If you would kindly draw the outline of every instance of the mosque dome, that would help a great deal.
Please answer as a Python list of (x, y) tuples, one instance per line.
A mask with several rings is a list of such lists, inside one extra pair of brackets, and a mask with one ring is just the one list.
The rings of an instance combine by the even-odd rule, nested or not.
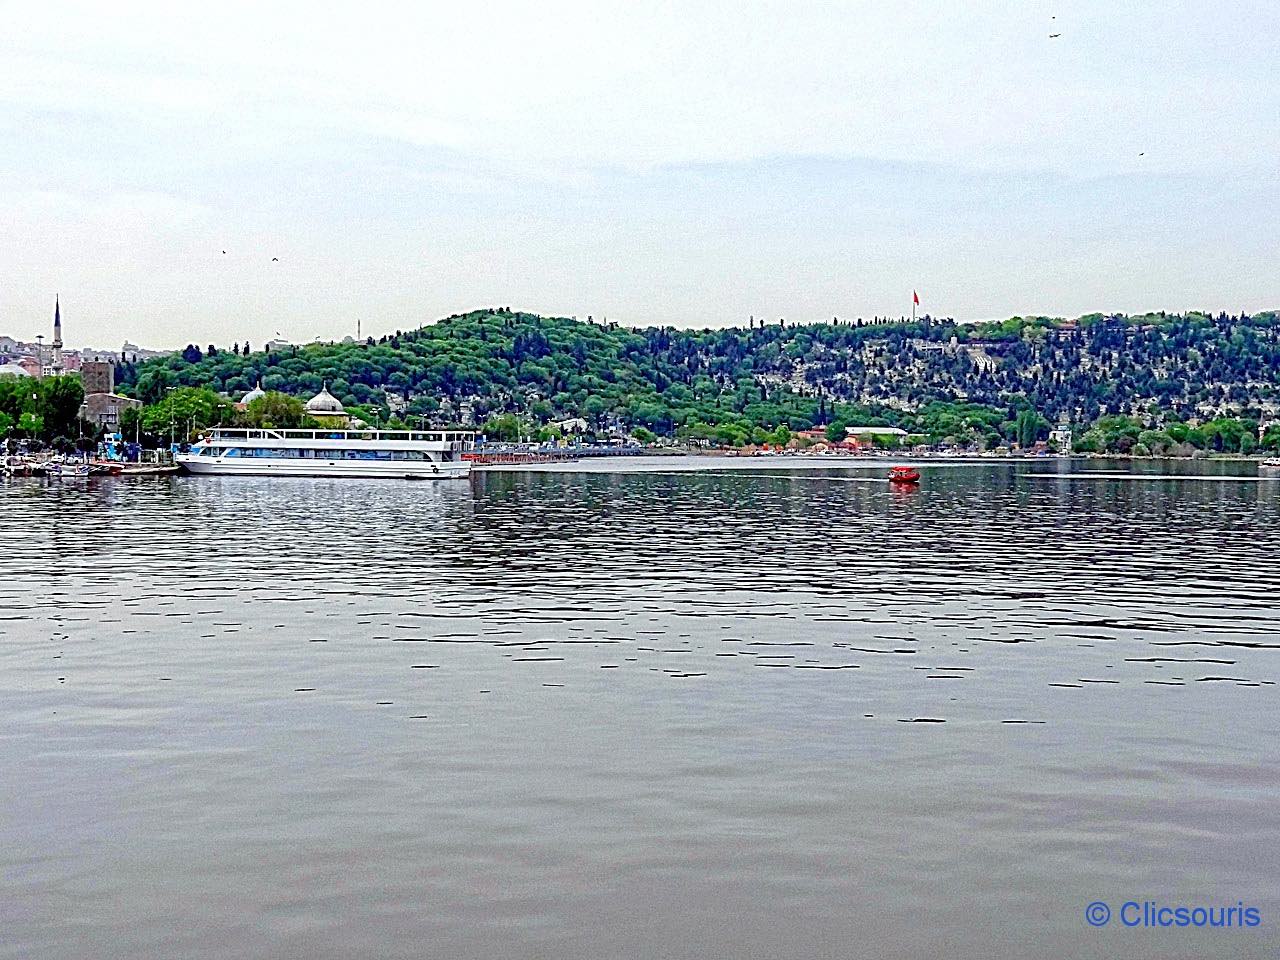
[(257, 399), (265, 396), (265, 392), (262, 388), (260, 379), (256, 386), (243, 396), (241, 403), (246, 405)]
[(346, 416), (344, 408), (340, 401), (327, 391), (327, 387), (322, 387), (322, 391), (305, 403), (305, 409), (308, 414), (314, 416), (337, 417)]
[(5, 376), (28, 377), (32, 375), (21, 366), (15, 363), (7, 363), (5, 364), (0, 364), (0, 376)]

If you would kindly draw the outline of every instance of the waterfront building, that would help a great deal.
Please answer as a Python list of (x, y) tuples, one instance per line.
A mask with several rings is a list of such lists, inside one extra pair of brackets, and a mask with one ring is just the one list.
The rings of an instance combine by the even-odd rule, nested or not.
[(253, 401), (265, 396), (266, 393), (262, 386), (260, 378), (255, 386), (241, 398), (240, 405), (246, 407)]
[(5, 363), (0, 365), (0, 377), (9, 376), (23, 378), (28, 378), (33, 375), (24, 367), (18, 363)]
[(103, 361), (87, 361), (82, 364), (81, 375), (85, 398), (80, 410), (80, 417), (111, 433), (118, 430), (123, 411), (132, 408), (141, 408), (141, 401), (114, 393), (114, 363)]
[(1069, 454), (1072, 452), (1072, 431), (1070, 425), (1063, 423), (1049, 433), (1049, 441), (1056, 445), (1060, 453)]
[(80, 417), (102, 428), (108, 432), (118, 432), (122, 413), (127, 409), (143, 407), (142, 401), (108, 392), (87, 394), (80, 410)]
[(900, 428), (883, 426), (847, 426), (846, 431), (846, 436), (854, 438), (873, 437), (882, 437), (900, 439), (904, 439), (909, 436), (908, 432)]

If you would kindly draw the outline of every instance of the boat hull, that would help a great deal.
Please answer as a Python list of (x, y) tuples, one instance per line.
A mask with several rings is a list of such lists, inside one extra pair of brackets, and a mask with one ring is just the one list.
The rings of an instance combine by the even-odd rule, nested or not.
[(194, 474), (242, 475), (253, 476), (378, 478), (395, 479), (466, 479), (471, 473), (471, 464), (465, 461), (443, 462), (419, 461), (379, 461), (307, 459), (239, 458), (213, 458), (179, 454), (176, 461), (187, 472)]

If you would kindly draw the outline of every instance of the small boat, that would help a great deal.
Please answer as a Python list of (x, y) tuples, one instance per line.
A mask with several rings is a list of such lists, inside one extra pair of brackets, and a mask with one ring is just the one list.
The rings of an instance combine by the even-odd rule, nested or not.
[(1259, 467), (1266, 469), (1280, 469), (1280, 458), (1273, 457), (1264, 459), (1259, 462)]
[(921, 477), (920, 473), (916, 468), (908, 466), (893, 466), (890, 471), (889, 480), (891, 483), (916, 485), (920, 483)]
[(52, 461), (47, 464), (46, 470), (49, 476), (59, 479), (66, 477), (86, 477), (90, 475), (91, 469), (87, 463), (71, 463)]

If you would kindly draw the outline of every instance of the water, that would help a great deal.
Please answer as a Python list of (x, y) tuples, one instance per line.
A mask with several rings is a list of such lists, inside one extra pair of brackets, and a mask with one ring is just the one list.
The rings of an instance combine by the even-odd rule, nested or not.
[[(930, 466), (920, 491), (893, 491), (876, 471), (790, 470), (784, 461), (740, 463), (647, 460), (477, 475), (470, 484), (193, 478), (0, 484), (0, 957), (487, 957), (1273, 957), (1280, 943), (1280, 724), (1277, 720), (1280, 483), (1049, 478), (1057, 464)], [(1258, 906), (1264, 925), (1255, 929), (1092, 929), (1083, 918), (1089, 901)]]

